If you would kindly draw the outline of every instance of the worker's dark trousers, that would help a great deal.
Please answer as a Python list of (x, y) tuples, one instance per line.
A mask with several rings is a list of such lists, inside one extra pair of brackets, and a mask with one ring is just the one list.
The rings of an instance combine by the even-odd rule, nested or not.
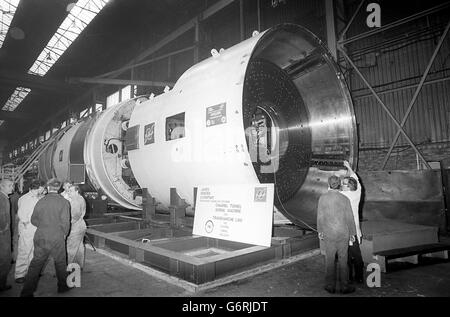
[(58, 289), (62, 289), (67, 288), (66, 277), (67, 279), (66, 247), (64, 237), (54, 240), (42, 239), (35, 236), (34, 243), (34, 251), (33, 258), (30, 264), (25, 280), (24, 286), (22, 290), (21, 296), (25, 297), (32, 296), (37, 288), (40, 274), (50, 255), (54, 260), (56, 273), (58, 281)]
[(11, 211), (11, 221), (10, 225), (11, 235), (11, 252), (12, 254), (17, 246), (14, 245), (14, 236), (17, 235), (18, 227), (18, 223), (16, 223), (17, 215), (15, 214)]
[[(325, 251), (326, 273), (325, 282), (328, 287), (336, 288), (336, 283), (338, 279), (337, 273), (339, 272), (339, 277), (341, 284), (341, 289), (344, 289), (348, 287), (348, 263), (347, 265), (348, 257), (348, 239), (340, 240), (337, 241), (333, 240), (327, 240), (325, 237), (324, 242)], [(337, 264), (338, 268), (337, 270), (336, 266)], [(336, 262), (336, 256), (337, 258), (337, 263)]]
[(11, 234), (10, 230), (6, 230), (0, 234), (0, 289), (3, 289), (6, 285), (7, 279), (11, 266)]
[(351, 247), (349, 245), (348, 254), (349, 277), (350, 281), (363, 281), (364, 277), (364, 265), (358, 240), (356, 236), (355, 235), (356, 240)]

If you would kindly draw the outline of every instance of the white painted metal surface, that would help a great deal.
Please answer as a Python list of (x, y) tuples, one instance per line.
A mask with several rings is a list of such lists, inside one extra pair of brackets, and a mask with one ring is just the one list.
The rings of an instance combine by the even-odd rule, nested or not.
[[(252, 37), (226, 50), (211, 50), (211, 57), (193, 66), (183, 74), (172, 89), (135, 107), (128, 126), (138, 128), (138, 148), (129, 151), (129, 161), (137, 181), (142, 188), (146, 188), (164, 208), (170, 205), (170, 188), (176, 188), (178, 195), (192, 207), (194, 203), (194, 189), (202, 184), (218, 185), (264, 183), (275, 183), (275, 206), (289, 219), (300, 226), (315, 226), (318, 197), (327, 190), (327, 178), (339, 169), (345, 159), (355, 166), (357, 159), (357, 146), (356, 123), (350, 95), (339, 69), (328, 50), (316, 36), (300, 26), (289, 24), (282, 24)], [(272, 172), (262, 171), (264, 166), (252, 156), (253, 143), (247, 144), (245, 128), (254, 128), (258, 108), (271, 119), (272, 147), (276, 141), (281, 152), (267, 151), (272, 163), (278, 163)], [(178, 115), (181, 119), (184, 113), (184, 137), (167, 141), (166, 119)], [(152, 142), (145, 142), (145, 133), (153, 132)], [(212, 119), (212, 112), (219, 115)]]
[[(242, 110), (243, 85), (247, 66), (253, 49), (263, 32), (192, 67), (181, 76), (172, 90), (154, 98), (135, 107), (130, 120), (129, 127), (140, 125), (139, 134), (139, 149), (130, 151), (129, 158), (135, 177), (142, 188), (146, 188), (166, 208), (170, 201), (170, 187), (176, 188), (179, 195), (192, 206), (194, 201), (193, 188), (201, 184), (247, 184), (259, 182), (252, 165), (245, 138)], [(183, 112), (185, 113), (185, 138), (166, 141), (166, 118)], [(207, 127), (206, 116), (207, 107), (226, 103), (226, 123)], [(155, 122), (155, 142), (144, 146), (144, 126)]]

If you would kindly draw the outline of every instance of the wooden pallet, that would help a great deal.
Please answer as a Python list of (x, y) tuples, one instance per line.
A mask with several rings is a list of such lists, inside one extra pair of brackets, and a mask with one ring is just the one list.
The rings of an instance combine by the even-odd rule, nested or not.
[(373, 254), (375, 259), (380, 265), (382, 272), (388, 272), (388, 265), (389, 261), (396, 261), (409, 262), (414, 264), (418, 264), (420, 256), (448, 259), (448, 252), (450, 249), (450, 244), (436, 243), (428, 244), (388, 250), (380, 251)]

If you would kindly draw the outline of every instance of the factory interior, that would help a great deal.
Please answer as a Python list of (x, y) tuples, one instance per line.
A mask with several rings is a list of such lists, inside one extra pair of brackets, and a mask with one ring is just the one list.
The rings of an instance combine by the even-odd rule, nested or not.
[[(0, 297), (178, 297), (175, 311), (206, 311), (212, 307), (192, 304), (199, 298), (247, 298), (247, 302), (231, 301), (217, 308), (231, 312), (270, 311), (270, 298), (327, 297), (450, 297), (450, 227), (448, 211), (450, 199), (450, 1), (434, 0), (89, 0), (0, 0), (0, 188), (1, 226), (10, 226), (0, 232), (0, 257), (5, 286), (0, 278)], [(44, 260), (42, 241), (46, 225), (36, 221), (53, 212), (67, 213), (71, 229), (62, 236), (68, 285), (61, 289), (56, 247), (49, 248)], [(76, 225), (86, 224), (77, 237), (76, 256), (71, 258), (69, 241)], [(37, 196), (25, 222), (25, 197)], [(81, 197), (83, 209), (81, 219), (74, 215), (76, 197)], [(38, 229), (29, 237), (30, 221)], [(45, 187), (48, 194), (34, 192)]]

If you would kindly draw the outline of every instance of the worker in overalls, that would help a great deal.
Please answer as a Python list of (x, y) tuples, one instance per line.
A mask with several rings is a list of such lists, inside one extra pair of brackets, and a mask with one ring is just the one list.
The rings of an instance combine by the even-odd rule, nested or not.
[(360, 228), (359, 211), (359, 206), (361, 198), (362, 189), (357, 175), (351, 168), (348, 161), (344, 161), (344, 165), (348, 170), (347, 175), (342, 181), (342, 194), (346, 196), (349, 200), (351, 205), (356, 227), (356, 236), (353, 243), (351, 240), (349, 243), (348, 259), (349, 271), (349, 278), (351, 282), (364, 283), (364, 264), (360, 248), (362, 241), (362, 233)]
[(67, 275), (66, 248), (66, 238), (70, 229), (70, 205), (68, 201), (61, 196), (58, 192), (61, 186), (61, 182), (55, 179), (48, 181), (48, 194), (40, 200), (39, 200), (34, 209), (31, 219), (31, 223), (37, 227), (34, 238), (34, 252), (25, 281), (21, 296), (25, 297), (32, 296), (37, 287), (40, 273), (50, 255), (54, 260), (56, 273), (58, 281), (58, 292), (61, 293), (70, 290), (66, 282)]
[(0, 182), (0, 292), (5, 291), (11, 289), (11, 285), (7, 285), (7, 279), (11, 266), (12, 255), (11, 254), (11, 228), (10, 230), (11, 221), (10, 208), (11, 208), (9, 199), (8, 195), (12, 193), (13, 189), (13, 181), (6, 179), (2, 179)]
[(354, 292), (355, 288), (349, 285), (348, 265), (347, 267), (349, 241), (353, 241), (356, 234), (356, 230), (354, 218), (349, 200), (340, 192), (341, 182), (339, 177), (333, 175), (328, 178), (329, 189), (326, 193), (322, 194), (318, 201), (317, 218), (317, 227), (319, 238), (323, 241), (323, 245), (325, 253), (326, 274), (325, 279), (325, 290), (331, 293), (336, 293), (336, 285), (338, 281), (336, 273), (336, 265), (335, 261), (337, 256), (337, 262), (340, 281), (340, 290), (343, 294)]
[(75, 263), (79, 264), (83, 269), (85, 252), (84, 241), (84, 237), (86, 230), (86, 224), (83, 218), (86, 212), (86, 203), (84, 199), (80, 194), (80, 188), (76, 185), (72, 185), (68, 191), (70, 199), (71, 211), (71, 228), (70, 233), (67, 239), (67, 245), (68, 263)]
[(37, 180), (36, 180), (31, 183), (28, 193), (19, 198), (18, 205), (18, 216), (19, 220), (18, 227), (19, 236), (18, 243), (18, 247), (15, 270), (15, 279), (16, 283), (23, 283), (33, 256), (34, 248), (34, 238), (36, 227), (31, 222), (31, 216), (38, 201), (43, 197), (42, 194), (44, 190), (44, 184)]

